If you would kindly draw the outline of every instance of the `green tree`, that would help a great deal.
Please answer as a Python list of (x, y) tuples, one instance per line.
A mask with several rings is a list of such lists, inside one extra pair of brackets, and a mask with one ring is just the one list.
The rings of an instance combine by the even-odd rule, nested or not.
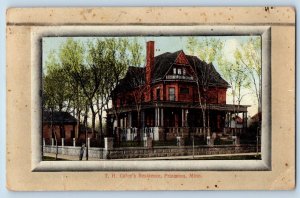
[(129, 64), (129, 65), (138, 67), (141, 66), (142, 66), (142, 64), (145, 59), (145, 57), (142, 52), (143, 51), (143, 47), (138, 41), (136, 37), (135, 37), (132, 42), (130, 42), (128, 47), (130, 55)]
[(217, 60), (218, 56), (219, 57), (222, 50), (224, 46), (224, 41), (223, 43), (220, 39), (212, 37), (206, 37), (203, 39), (198, 39), (194, 37), (189, 37), (187, 41), (187, 45), (186, 47), (188, 51), (189, 54), (194, 55), (200, 58), (200, 60), (204, 61), (209, 64)]
[[(44, 88), (43, 97), (43, 107), (49, 111), (50, 111), (51, 121), (51, 131), (54, 136), (56, 147), (56, 158), (57, 160), (58, 148), (57, 132), (53, 126), (53, 115), (55, 111), (60, 113), (64, 111), (69, 111), (71, 102), (72, 94), (69, 83), (65, 79), (65, 75), (64, 71), (61, 66), (57, 60), (54, 52), (51, 52), (46, 62), (46, 66), (47, 70), (43, 76), (43, 90)], [(63, 125), (64, 120), (61, 120), (60, 126), (60, 133), (63, 137), (64, 127), (64, 123)]]
[[(91, 74), (88, 72), (89, 68), (86, 66), (84, 61), (85, 57), (85, 48), (82, 43), (71, 38), (68, 38), (64, 44), (63, 43), (59, 51), (59, 55), (60, 61), (64, 70), (66, 74), (66, 79), (70, 79), (69, 80), (75, 92), (76, 97), (75, 101), (75, 105), (77, 116), (77, 131), (79, 134), (80, 126), (80, 122), (81, 112), (84, 112), (84, 125), (86, 130), (85, 137), (87, 146), (87, 124), (88, 110), (87, 106), (89, 103), (91, 96), (90, 96), (93, 89), (90, 83)], [(88, 146), (86, 152), (86, 158), (88, 161)]]
[[(113, 91), (120, 81), (125, 75), (128, 69), (129, 62), (128, 55), (128, 47), (129, 43), (127, 39), (122, 38), (116, 39), (110, 38), (112, 39), (106, 39), (107, 49), (106, 57), (107, 63), (110, 66), (107, 68), (108, 76), (110, 76), (109, 80), (107, 83), (108, 87), (107, 91), (112, 94), (110, 94), (110, 98), (117, 98), (117, 94)], [(120, 136), (119, 125), (119, 114), (120, 108), (117, 104), (116, 100), (112, 100), (112, 108), (114, 115), (114, 117), (117, 121), (117, 129), (116, 133), (117, 139), (117, 144), (119, 141)]]
[(249, 38), (247, 42), (246, 42), (242, 45), (241, 49), (238, 49), (235, 55), (236, 58), (239, 63), (245, 66), (245, 72), (246, 70), (248, 76), (251, 83), (251, 86), (249, 86), (251, 90), (254, 94), (256, 96), (258, 107), (258, 113), (262, 112), (261, 111), (261, 83), (262, 79), (261, 66), (261, 37), (256, 37), (252, 38)]

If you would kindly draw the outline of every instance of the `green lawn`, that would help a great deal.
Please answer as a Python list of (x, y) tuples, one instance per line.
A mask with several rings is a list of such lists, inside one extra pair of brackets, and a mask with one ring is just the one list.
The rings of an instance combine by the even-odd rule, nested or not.
[(65, 159), (57, 158), (57, 160), (54, 158), (56, 157), (43, 156), (43, 161), (61, 161), (65, 161)]
[(225, 156), (219, 156), (203, 157), (198, 157), (193, 159), (198, 160), (261, 160), (261, 156), (260, 154), (258, 155), (241, 155)]

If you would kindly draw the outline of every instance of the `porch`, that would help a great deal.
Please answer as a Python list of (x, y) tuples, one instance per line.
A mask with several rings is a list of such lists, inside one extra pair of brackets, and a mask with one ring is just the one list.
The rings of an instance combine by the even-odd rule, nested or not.
[[(205, 113), (205, 119), (203, 119), (203, 114), (202, 110), (199, 106), (187, 103), (165, 102), (158, 103), (150, 103), (142, 105), (142, 107), (139, 113), (132, 106), (131, 108), (127, 107), (119, 110), (118, 121), (113, 114), (108, 114), (108, 121), (113, 121), (110, 123), (113, 135), (111, 136), (115, 136), (117, 132), (119, 141), (130, 141), (141, 140), (145, 137), (150, 137), (155, 141), (166, 141), (174, 139), (179, 136), (180, 137), (189, 138), (196, 136), (210, 136), (214, 133), (218, 135), (233, 136), (243, 133), (247, 126), (247, 106), (245, 105), (211, 104), (207, 105)], [(240, 114), (242, 123), (238, 123), (232, 119)], [(139, 127), (141, 130), (139, 133), (138, 129)], [(203, 120), (205, 120), (205, 126)]]
[[(140, 135), (140, 139), (138, 139), (138, 128), (134, 127), (130, 127), (132, 128), (119, 128), (120, 138), (121, 141), (133, 141), (140, 140), (142, 141), (144, 137), (151, 137), (154, 141), (158, 141), (163, 140), (167, 141), (172, 140), (177, 138), (175, 137), (182, 137), (187, 138), (190, 136), (205, 136), (207, 132), (205, 131), (203, 127), (145, 127), (141, 129)], [(210, 131), (210, 129), (208, 129), (208, 134)]]

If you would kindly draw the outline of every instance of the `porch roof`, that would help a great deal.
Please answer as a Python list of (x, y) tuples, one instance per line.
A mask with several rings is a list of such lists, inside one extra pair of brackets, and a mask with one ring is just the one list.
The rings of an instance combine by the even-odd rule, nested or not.
[[(175, 108), (194, 109), (201, 109), (201, 107), (199, 104), (193, 103), (166, 101), (160, 101), (158, 102), (153, 102), (143, 103), (141, 106), (141, 110), (149, 109), (158, 107), (161, 108)], [(249, 105), (242, 105), (224, 104), (207, 104), (207, 109), (212, 110), (222, 111), (231, 112), (247, 112), (247, 108), (251, 106)], [(134, 105), (130, 105), (132, 106), (125, 106), (118, 109), (119, 113), (123, 113), (127, 112), (136, 111), (136, 106)], [(107, 110), (108, 115), (109, 114), (113, 114), (113, 110), (112, 108)]]

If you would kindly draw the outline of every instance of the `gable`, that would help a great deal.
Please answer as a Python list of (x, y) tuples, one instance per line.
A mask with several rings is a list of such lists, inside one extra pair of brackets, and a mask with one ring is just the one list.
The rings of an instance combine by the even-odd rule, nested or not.
[(181, 51), (178, 55), (175, 61), (176, 64), (189, 65), (190, 65), (183, 51)]

